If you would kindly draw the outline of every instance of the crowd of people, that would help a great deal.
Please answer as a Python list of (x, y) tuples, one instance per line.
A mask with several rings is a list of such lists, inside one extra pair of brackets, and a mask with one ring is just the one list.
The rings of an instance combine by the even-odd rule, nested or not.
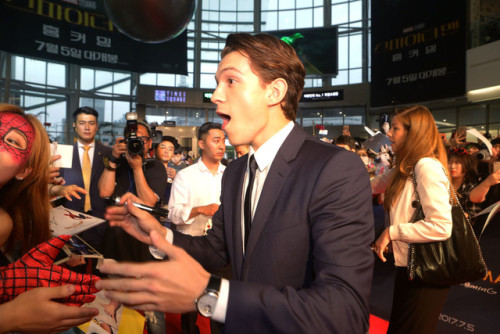
[[(383, 127), (391, 143), (374, 152), (345, 132), (327, 144), (309, 136), (294, 122), (306, 74), (292, 47), (268, 35), (230, 34), (216, 74), (217, 86), (212, 98), (223, 124), (208, 122), (198, 128), (199, 157), (195, 161), (185, 154), (177, 139), (166, 134), (155, 144), (150, 126), (144, 120), (127, 127), (111, 148), (96, 141), (99, 113), (91, 107), (79, 107), (73, 114), (75, 137), (71, 169), (52, 166), (59, 156), (50, 157), (48, 135), (38, 120), (12, 105), (0, 105), (0, 296), (7, 296), (6, 276), (18, 267), (26, 254), (34, 254), (43, 245), (52, 245), (49, 224), (50, 200), (87, 215), (105, 219), (106, 223), (80, 233), (80, 237), (104, 256), (119, 262), (106, 262), (98, 269), (90, 259), (59, 269), (75, 279), (46, 282), (38, 279), (36, 284), (17, 291), (0, 305), (0, 332), (59, 332), (90, 320), (98, 310), (80, 306), (102, 288), (113, 303), (144, 310), (149, 333), (165, 333), (164, 312), (182, 313), (182, 333), (199, 333), (195, 320), (199, 313), (212, 319), (212, 333), (217, 333), (222, 323), (228, 333), (367, 333), (368, 327), (370, 284), (375, 260), (372, 251), (385, 263), (387, 251), (393, 252), (397, 271), (389, 333), (435, 333), (439, 314), (450, 288), (408, 281), (406, 274), (408, 243), (437, 241), (448, 238), (451, 232), (450, 186), (457, 191), (461, 205), (472, 223), (480, 210), (500, 200), (500, 143), (500, 138), (491, 139), (491, 154), (483, 145), (455, 135), (448, 143), (441, 138), (431, 112), (423, 106), (408, 107), (393, 116), (392, 125)], [(382, 204), (389, 217), (388, 226), (375, 238), (372, 205)], [(418, 192), (426, 218), (409, 224), (413, 210), (414, 191)], [(137, 208), (132, 202), (169, 210), (167, 215), (153, 215)], [(235, 148), (236, 160), (224, 162), (226, 136)], [(34, 317), (18, 317), (27, 312), (45, 315)], [(60, 270), (50, 262), (45, 270)], [(134, 152), (129, 145), (131, 135), (135, 141)], [(411, 183), (414, 175), (418, 189)]]

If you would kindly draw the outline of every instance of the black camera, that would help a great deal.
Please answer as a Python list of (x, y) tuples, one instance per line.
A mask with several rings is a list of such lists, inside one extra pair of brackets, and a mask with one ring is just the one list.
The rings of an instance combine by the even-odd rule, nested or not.
[(127, 146), (127, 150), (130, 155), (142, 155), (143, 150), (144, 148), (144, 144), (141, 138), (137, 136), (137, 132), (138, 126), (137, 117), (138, 119), (137, 113), (133, 112), (126, 113), (126, 120), (125, 139), (121, 142), (125, 142)]

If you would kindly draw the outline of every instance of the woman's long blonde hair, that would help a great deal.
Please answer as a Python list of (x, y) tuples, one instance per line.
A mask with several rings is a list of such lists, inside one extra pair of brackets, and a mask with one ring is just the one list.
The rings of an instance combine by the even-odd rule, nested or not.
[(24, 118), (31, 124), (35, 131), (35, 136), (32, 146), (31, 152), (26, 163), (26, 168), (30, 168), (31, 172), (22, 180), (12, 179), (0, 189), (0, 206), (11, 216), (13, 223), (13, 229), (7, 241), (5, 250), (8, 251), (12, 250), (15, 244), (20, 242), (22, 254), (36, 245), (49, 239), (50, 235), (49, 224), (50, 202), (48, 191), (50, 150), (49, 145), (49, 138), (44, 128), (35, 116), (29, 114), (25, 114), (22, 109), (16, 106), (7, 104), (0, 104), (0, 112), (5, 112), (14, 113), (20, 115)]
[(396, 163), (394, 167), (394, 173), (385, 192), (384, 207), (387, 211), (393, 206), (401, 193), (407, 180), (411, 175), (417, 162), (422, 158), (427, 157), (433, 157), (440, 161), (446, 171), (448, 170), (447, 155), (432, 114), (426, 107), (418, 105), (405, 109), (395, 115), (394, 120), (401, 122), (406, 132), (406, 138), (395, 154), (396, 156)]

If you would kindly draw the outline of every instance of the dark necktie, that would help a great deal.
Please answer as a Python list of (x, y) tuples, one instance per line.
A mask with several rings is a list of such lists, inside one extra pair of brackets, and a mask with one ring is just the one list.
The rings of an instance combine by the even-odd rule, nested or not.
[(244, 205), (244, 222), (245, 228), (244, 241), (245, 239), (244, 246), (246, 250), (248, 238), (250, 232), (252, 217), (251, 206), (252, 208), (251, 201), (252, 191), (254, 182), (255, 174), (257, 167), (258, 167), (254, 157), (254, 155), (251, 155), (249, 163), (249, 180), (246, 191)]

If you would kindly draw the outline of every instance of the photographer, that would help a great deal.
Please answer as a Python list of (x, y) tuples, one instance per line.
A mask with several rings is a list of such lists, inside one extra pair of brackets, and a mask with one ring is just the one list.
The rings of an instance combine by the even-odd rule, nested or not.
[(104, 158), (105, 169), (99, 181), (99, 191), (101, 197), (120, 196), (127, 192), (131, 192), (137, 195), (145, 204), (154, 206), (164, 194), (166, 179), (165, 169), (161, 162), (155, 159), (146, 159), (147, 153), (151, 147), (151, 131), (149, 127), (146, 123), (139, 121), (135, 121), (135, 127), (128, 122), (124, 132), (125, 138), (117, 138), (112, 151), (112, 157), (108, 159)]
[[(101, 197), (121, 196), (127, 192), (133, 193), (148, 205), (155, 206), (164, 195), (167, 178), (162, 162), (156, 159), (145, 159), (151, 146), (151, 130), (145, 122), (127, 119), (127, 125), (124, 132), (124, 138), (118, 138), (112, 150), (112, 157), (103, 159), (105, 168), (99, 181), (99, 192)], [(151, 260), (148, 247), (129, 236), (120, 229), (107, 226), (105, 235), (104, 256), (120, 261), (130, 261), (139, 262)]]

